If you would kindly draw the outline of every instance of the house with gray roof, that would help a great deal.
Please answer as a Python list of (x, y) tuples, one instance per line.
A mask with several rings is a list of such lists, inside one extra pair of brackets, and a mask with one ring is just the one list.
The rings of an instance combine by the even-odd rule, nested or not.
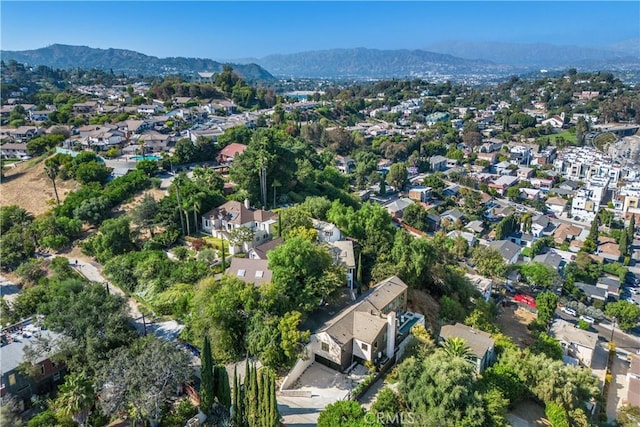
[(326, 324), (315, 334), (311, 338), (310, 347), (315, 361), (336, 370), (344, 372), (355, 363), (362, 363), (369, 361), (376, 363), (380, 363), (384, 360), (394, 357), (399, 339), (404, 337), (411, 325), (405, 324), (410, 319), (421, 319), (424, 323), (424, 317), (419, 315), (405, 316), (407, 301), (408, 286), (396, 276), (392, 276), (376, 285), (362, 301), (345, 309)]
[(546, 265), (552, 268), (556, 271), (561, 272), (563, 268), (566, 263), (563, 257), (553, 250), (550, 250), (544, 254), (540, 254), (534, 257), (533, 261), (541, 263)]
[(268, 267), (268, 259), (261, 259), (239, 258), (233, 257), (229, 267), (226, 271), (227, 275), (235, 277), (246, 283), (252, 283), (257, 286), (266, 283), (270, 283), (272, 279), (273, 273)]
[(389, 203), (384, 206), (392, 217), (397, 218), (401, 218), (404, 210), (410, 205), (415, 202), (408, 198), (399, 198), (390, 203)]
[(495, 361), (495, 343), (490, 334), (480, 330), (475, 329), (460, 323), (453, 325), (444, 325), (441, 329), (438, 342), (442, 343), (453, 338), (461, 338), (469, 348), (471, 354), (473, 355), (476, 372), (480, 374)]
[[(62, 383), (62, 378), (66, 371), (66, 366), (63, 362), (54, 360), (55, 355), (59, 348), (57, 342), (64, 337), (55, 332), (44, 329), (35, 319), (28, 319), (13, 325), (10, 325), (2, 329), (0, 336), (0, 357), (1, 375), (0, 398), (10, 394), (19, 398), (25, 403), (29, 403), (32, 396), (45, 394), (53, 391), (56, 385)], [(47, 348), (33, 360), (28, 361), (35, 365), (35, 375), (26, 375), (20, 367), (26, 361), (24, 352), (27, 347), (40, 348)], [(47, 346), (35, 346), (39, 343), (47, 342)]]
[(356, 265), (353, 241), (349, 240), (342, 240), (329, 243), (329, 252), (333, 259), (335, 265), (340, 265), (344, 267), (346, 271), (346, 284), (352, 291), (355, 287), (355, 277)]
[(582, 365), (590, 368), (597, 343), (598, 334), (593, 332), (583, 330), (575, 327), (575, 325), (562, 319), (555, 319), (552, 324), (550, 330), (550, 335), (559, 341), (562, 346), (564, 354), (568, 356), (579, 360)]
[(498, 251), (507, 264), (510, 265), (516, 264), (522, 249), (520, 246), (508, 240), (497, 240), (490, 243), (489, 247)]

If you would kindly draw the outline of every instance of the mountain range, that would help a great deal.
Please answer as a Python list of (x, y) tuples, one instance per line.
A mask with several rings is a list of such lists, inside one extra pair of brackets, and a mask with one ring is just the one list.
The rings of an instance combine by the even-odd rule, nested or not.
[(361, 48), (337, 49), (304, 52), (289, 54), (270, 55), (259, 59), (255, 58), (235, 60), (238, 62), (254, 62), (269, 70), (273, 75), (286, 77), (333, 78), (386, 78), (416, 76), (426, 76), (430, 74), (465, 74), (478, 72), (489, 73), (505, 68), (488, 61), (479, 59), (465, 59), (451, 55), (419, 50), (384, 50)]
[[(146, 55), (135, 51), (123, 49), (100, 49), (83, 46), (77, 46), (58, 44), (54, 44), (40, 49), (20, 51), (0, 51), (0, 56), (4, 61), (13, 60), (33, 66), (44, 65), (54, 68), (67, 69), (79, 67), (86, 69), (98, 68), (104, 70), (112, 70), (117, 73), (151, 75), (176, 74), (192, 74), (196, 72), (221, 72), (224, 64), (210, 59), (177, 57), (161, 58)], [(230, 64), (238, 75), (249, 81), (264, 81), (275, 80), (271, 74), (258, 65), (250, 63), (243, 64)]]
[(204, 71), (220, 72), (224, 64), (229, 63), (239, 75), (249, 81), (272, 81), (274, 77), (375, 79), (384, 78), (425, 77), (436, 75), (458, 76), (463, 75), (492, 76), (522, 73), (543, 68), (560, 69), (575, 67), (582, 71), (593, 71), (640, 70), (640, 38), (605, 47), (562, 46), (558, 45), (475, 42), (444, 42), (428, 45), (428, 50), (383, 50), (363, 48), (335, 49), (271, 55), (260, 58), (237, 59), (221, 62), (210, 59), (177, 57), (160, 58), (125, 49), (97, 49), (84, 46), (75, 46), (56, 44), (40, 49), (21, 51), (0, 51), (0, 57), (6, 61), (11, 59), (34, 66), (44, 65), (56, 68), (96, 68), (129, 74), (160, 75), (181, 73), (188, 74)]
[(558, 67), (600, 67), (608, 63), (612, 66), (640, 64), (640, 39), (634, 39), (604, 47), (597, 47), (562, 45), (539, 43), (524, 44), (500, 42), (481, 42), (451, 41), (429, 44), (424, 48), (434, 52), (465, 58), (479, 58), (501, 64), (522, 67), (551, 68)]

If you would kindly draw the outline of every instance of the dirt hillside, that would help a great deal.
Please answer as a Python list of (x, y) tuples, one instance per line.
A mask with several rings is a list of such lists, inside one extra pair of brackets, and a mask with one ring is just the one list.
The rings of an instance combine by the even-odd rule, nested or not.
[[(38, 215), (45, 212), (55, 205), (55, 197), (52, 185), (44, 170), (44, 160), (33, 159), (29, 161), (19, 163), (14, 167), (4, 169), (4, 176), (0, 185), (0, 206), (18, 205), (35, 215)], [(65, 181), (58, 179), (56, 183), (60, 200), (63, 201), (67, 194), (71, 191), (79, 188), (79, 184), (72, 180)]]

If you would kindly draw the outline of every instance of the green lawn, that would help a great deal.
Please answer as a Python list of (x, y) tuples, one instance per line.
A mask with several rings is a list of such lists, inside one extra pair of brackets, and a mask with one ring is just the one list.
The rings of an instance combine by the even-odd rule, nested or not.
[(551, 141), (555, 141), (558, 137), (562, 137), (565, 141), (572, 145), (575, 145), (577, 141), (576, 134), (571, 132), (566, 131), (556, 134), (550, 135), (550, 139)]

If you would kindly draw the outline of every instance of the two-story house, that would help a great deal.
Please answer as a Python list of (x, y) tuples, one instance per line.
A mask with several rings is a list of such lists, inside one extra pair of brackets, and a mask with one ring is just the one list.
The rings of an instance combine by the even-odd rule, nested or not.
[(366, 361), (378, 363), (387, 358), (391, 358), (395, 355), (396, 341), (400, 332), (398, 325), (398, 317), (402, 318), (407, 306), (407, 296), (408, 288), (406, 284), (395, 275), (376, 285), (368, 296), (359, 303), (347, 308), (331, 320), (312, 337), (310, 346), (315, 361), (340, 371), (345, 371), (355, 362), (362, 363)]
[(490, 334), (470, 327), (460, 323), (453, 325), (446, 325), (442, 327), (439, 336), (439, 342), (443, 342), (453, 338), (461, 338), (468, 347), (473, 358), (473, 361), (476, 368), (476, 372), (480, 374), (495, 361), (495, 343)]
[[(33, 395), (42, 395), (53, 391), (56, 385), (60, 383), (67, 367), (61, 361), (56, 362), (53, 357), (56, 351), (56, 341), (61, 338), (60, 334), (44, 329), (32, 319), (28, 319), (19, 323), (3, 328), (0, 337), (0, 359), (1, 371), (0, 398), (9, 394), (19, 398), (23, 407), (29, 404)], [(21, 369), (21, 365), (26, 362), (24, 352), (26, 347), (31, 345), (40, 340), (45, 340), (50, 343), (49, 351), (38, 355), (35, 360), (29, 360), (34, 366), (34, 375), (28, 375)]]
[(253, 240), (249, 242), (244, 242), (239, 245), (233, 245), (230, 241), (229, 250), (230, 254), (247, 251), (252, 247), (265, 241), (271, 238), (274, 225), (277, 223), (276, 214), (272, 212), (251, 208), (247, 199), (244, 203), (236, 201), (230, 201), (206, 213), (202, 217), (203, 231), (210, 233), (215, 237), (221, 238), (229, 241), (233, 230), (243, 227), (250, 229), (253, 233)]

